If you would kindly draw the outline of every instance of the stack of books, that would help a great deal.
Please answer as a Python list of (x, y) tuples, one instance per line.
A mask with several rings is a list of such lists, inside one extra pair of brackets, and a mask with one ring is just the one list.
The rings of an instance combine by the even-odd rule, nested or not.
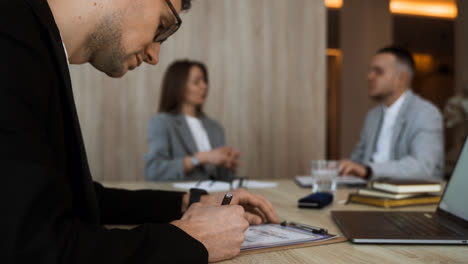
[(351, 194), (349, 196), (348, 202), (358, 203), (388, 208), (415, 205), (437, 204), (440, 200), (441, 182), (422, 180), (400, 180), (386, 179), (384, 180), (378, 180), (370, 183), (370, 188), (358, 189), (357, 193)]

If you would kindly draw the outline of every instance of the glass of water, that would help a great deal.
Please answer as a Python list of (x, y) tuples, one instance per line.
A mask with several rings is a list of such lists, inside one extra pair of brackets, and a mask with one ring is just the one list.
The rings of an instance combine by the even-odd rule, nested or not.
[(311, 163), (311, 172), (313, 180), (312, 188), (312, 192), (323, 192), (334, 193), (336, 189), (336, 180), (338, 173), (339, 161), (333, 160), (313, 160)]

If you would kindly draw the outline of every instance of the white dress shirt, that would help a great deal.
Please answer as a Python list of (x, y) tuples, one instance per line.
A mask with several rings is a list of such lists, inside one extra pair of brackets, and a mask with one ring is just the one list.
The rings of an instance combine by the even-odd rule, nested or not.
[(185, 117), (191, 132), (193, 136), (199, 152), (206, 152), (211, 150), (212, 149), (207, 133), (200, 120), (200, 119), (185, 115)]
[[(185, 115), (185, 118), (187, 122), (191, 132), (193, 136), (199, 152), (206, 152), (212, 150), (212, 149), (207, 133), (200, 120), (200, 119)], [(208, 164), (204, 164), (206, 165), (203, 165), (207, 171), (209, 175), (215, 175), (216, 171), (216, 167), (214, 165)]]
[(66, 57), (67, 64), (68, 68), (70, 68), (69, 65), (70, 67), (69, 62), (68, 53), (66, 47), (65, 48), (65, 43), (63, 42), (63, 38), (60, 32), (59, 33), (62, 40), (62, 43), (63, 47)]
[(375, 163), (379, 163), (386, 162), (390, 160), (391, 146), (395, 122), (398, 115), (400, 109), (406, 97), (406, 91), (391, 106), (384, 108), (384, 114), (383, 123), (381, 127), (377, 142), (375, 151), (372, 157), (372, 161)]
[(68, 67), (69, 67), (69, 62), (67, 49), (66, 48), (64, 42), (62, 42), (62, 43), (66, 57), (66, 59)]

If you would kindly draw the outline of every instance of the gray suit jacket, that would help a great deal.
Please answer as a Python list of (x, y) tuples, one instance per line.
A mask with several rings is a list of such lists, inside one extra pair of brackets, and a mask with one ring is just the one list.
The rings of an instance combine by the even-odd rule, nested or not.
[(374, 108), (368, 113), (361, 133), (360, 140), (355, 149), (351, 155), (351, 159), (355, 162), (367, 165), (371, 167), (373, 172), (373, 177), (409, 178), (415, 179), (442, 178), (444, 170), (444, 150), (443, 123), (441, 114), (435, 106), (408, 90), (408, 95), (400, 109), (395, 122), (391, 145), (392, 147), (390, 155), (391, 161), (380, 163), (373, 163), (371, 159), (376, 147), (377, 140), (383, 120), (384, 114), (384, 106), (380, 105)]
[[(144, 157), (144, 176), (146, 180), (155, 181), (199, 180), (200, 179), (208, 179), (209, 175), (204, 166), (199, 166), (193, 171), (187, 174), (184, 171), (184, 158), (195, 154), (198, 150), (193, 136), (183, 114), (178, 114), (160, 113), (151, 118), (148, 125), (148, 135), (149, 151)], [(203, 115), (200, 119), (207, 133), (212, 148), (214, 149), (225, 145), (224, 129), (219, 123)], [(233, 176), (231, 172), (223, 168), (217, 167), (216, 174), (217, 179), (226, 180)]]

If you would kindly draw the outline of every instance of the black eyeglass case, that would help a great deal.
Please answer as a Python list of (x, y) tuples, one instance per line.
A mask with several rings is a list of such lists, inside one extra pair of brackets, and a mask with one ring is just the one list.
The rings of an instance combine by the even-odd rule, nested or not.
[(317, 192), (302, 198), (298, 200), (298, 207), (301, 208), (306, 208), (319, 209), (324, 207), (331, 203), (333, 200), (333, 194), (325, 192)]

